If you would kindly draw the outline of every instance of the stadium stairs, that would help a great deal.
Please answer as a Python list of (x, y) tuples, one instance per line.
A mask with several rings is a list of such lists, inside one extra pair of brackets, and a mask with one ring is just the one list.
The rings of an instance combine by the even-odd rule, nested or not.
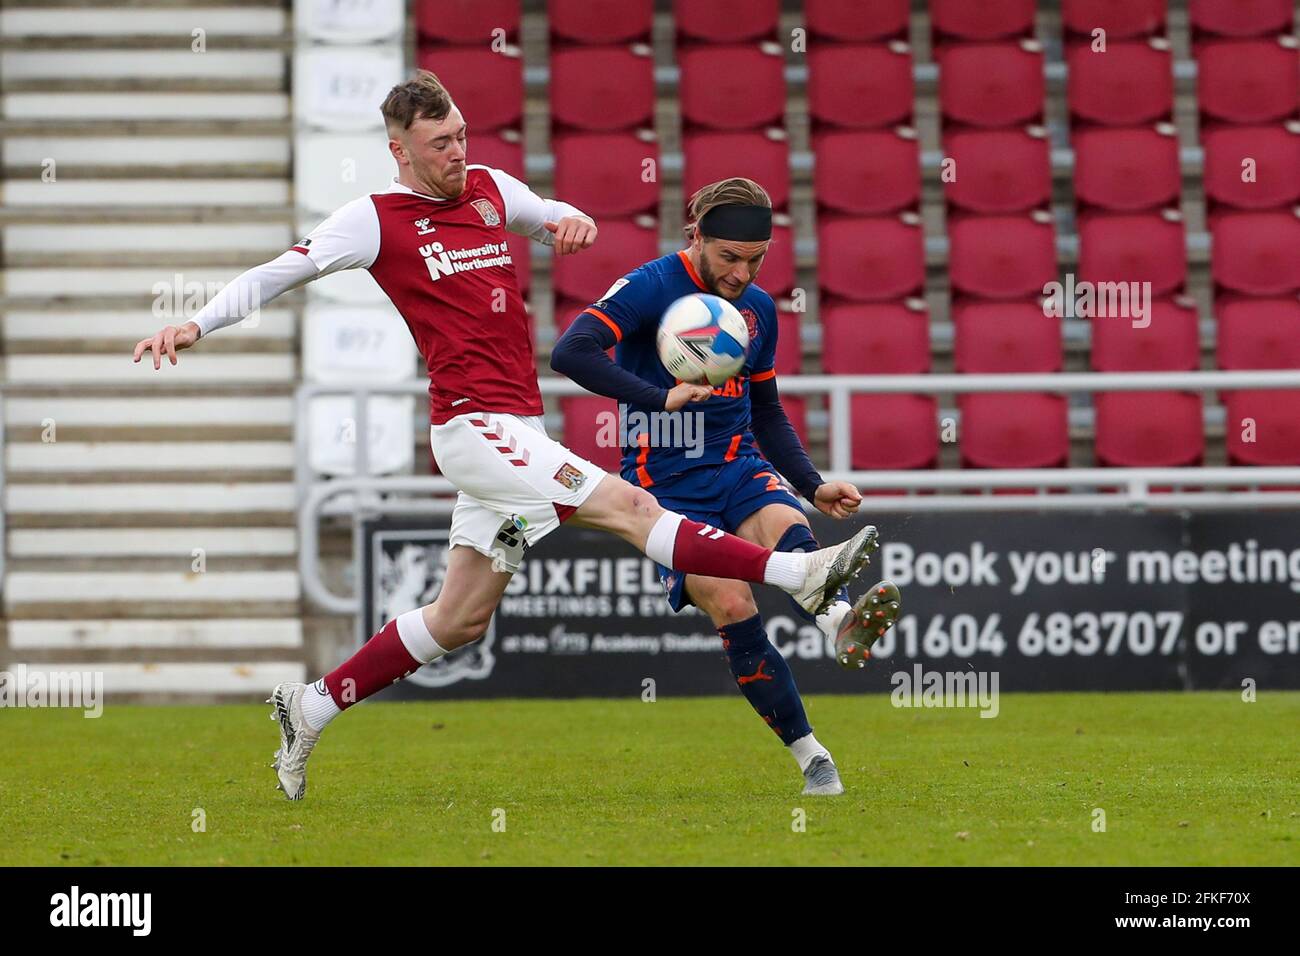
[(129, 360), (133, 344), (175, 318), (174, 302), (281, 252), (293, 238), (288, 77), (291, 17), (281, 0), (115, 0), (27, 0), (0, 11), (3, 49), (3, 338), (5, 383), (7, 554), (0, 666), (19, 662), (105, 671), (107, 687), (145, 699), (246, 697), (305, 672), (292, 481), (292, 392), (297, 379), (297, 307), (293, 297), (263, 311), (255, 328), (234, 327), (160, 372)]

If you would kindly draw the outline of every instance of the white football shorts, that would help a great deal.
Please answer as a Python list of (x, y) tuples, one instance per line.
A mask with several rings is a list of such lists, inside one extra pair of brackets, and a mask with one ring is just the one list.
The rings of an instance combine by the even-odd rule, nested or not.
[(499, 570), (517, 571), (526, 546), (534, 545), (552, 531), (590, 496), (607, 472), (567, 449), (546, 434), (541, 417), (477, 412), (458, 416), (442, 425), (431, 425), (430, 443), (440, 471), (459, 489), (451, 524), (449, 547), (468, 546), (499, 561)]

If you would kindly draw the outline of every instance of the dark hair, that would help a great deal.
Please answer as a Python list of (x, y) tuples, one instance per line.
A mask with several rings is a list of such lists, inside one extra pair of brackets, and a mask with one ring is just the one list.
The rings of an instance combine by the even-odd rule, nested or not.
[(448, 116), (453, 105), (450, 95), (434, 73), (426, 70), (419, 70), (413, 79), (392, 88), (380, 108), (387, 128), (407, 130), (416, 119), (430, 118), (439, 122)]

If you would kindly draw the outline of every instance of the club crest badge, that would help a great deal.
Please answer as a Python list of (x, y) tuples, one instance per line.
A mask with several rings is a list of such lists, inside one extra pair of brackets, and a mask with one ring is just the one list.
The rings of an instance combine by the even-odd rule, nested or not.
[(558, 482), (571, 490), (578, 490), (585, 483), (587, 476), (574, 466), (566, 462), (560, 468), (553, 477)]
[(479, 199), (472, 203), (473, 208), (480, 214), (484, 222), (488, 226), (495, 226), (500, 225), (501, 221), (496, 209), (488, 199)]

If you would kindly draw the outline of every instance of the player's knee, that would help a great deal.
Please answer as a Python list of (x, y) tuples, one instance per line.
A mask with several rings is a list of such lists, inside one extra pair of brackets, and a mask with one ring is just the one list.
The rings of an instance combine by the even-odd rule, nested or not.
[(436, 600), (432, 607), (432, 613), (426, 614), (425, 621), (435, 642), (446, 651), (450, 651), (477, 640), (485, 634), (491, 619), (492, 610), (482, 611), (459, 608), (451, 613), (444, 613)]
[(617, 532), (630, 532), (645, 525), (663, 510), (651, 493), (622, 479), (610, 480), (608, 490), (602, 483), (600, 499), (595, 504), (593, 519), (602, 527)]
[(473, 642), (484, 636), (491, 618), (490, 614), (485, 615), (472, 614), (464, 615), (442, 628), (435, 638), (439, 645), (449, 651)]
[(752, 593), (748, 587), (743, 586), (737, 587), (730, 583), (711, 587), (710, 593), (702, 597), (716, 625), (721, 626), (747, 620), (758, 613)]

